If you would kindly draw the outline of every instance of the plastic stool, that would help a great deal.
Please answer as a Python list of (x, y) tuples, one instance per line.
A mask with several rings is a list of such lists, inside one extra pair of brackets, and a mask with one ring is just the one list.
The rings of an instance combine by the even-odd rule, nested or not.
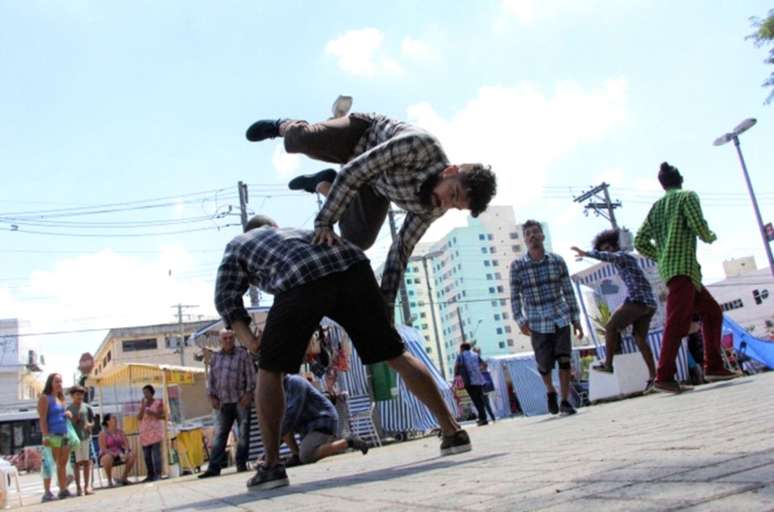
[(0, 508), (9, 508), (8, 499), (9, 485), (9, 479), (12, 478), (15, 484), (20, 506), (23, 506), (22, 496), (20, 487), (18, 471), (16, 467), (4, 461), (0, 461)]

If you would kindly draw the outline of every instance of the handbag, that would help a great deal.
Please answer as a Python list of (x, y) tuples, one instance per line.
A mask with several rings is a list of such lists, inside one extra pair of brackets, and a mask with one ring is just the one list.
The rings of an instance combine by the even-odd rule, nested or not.
[(81, 441), (72, 423), (69, 420), (67, 423), (67, 432), (66, 437), (68, 446), (73, 450), (77, 450), (80, 447)]

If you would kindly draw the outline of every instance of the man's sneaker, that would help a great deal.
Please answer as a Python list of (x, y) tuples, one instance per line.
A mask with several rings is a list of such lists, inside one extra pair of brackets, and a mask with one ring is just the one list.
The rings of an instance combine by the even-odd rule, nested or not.
[(67, 489), (63, 489), (61, 490), (60, 490), (57, 496), (60, 500), (72, 497), (72, 494)]
[(706, 382), (714, 382), (730, 380), (736, 378), (740, 376), (739, 374), (725, 369), (720, 370), (711, 372), (706, 370), (704, 375)]
[(658, 380), (654, 382), (654, 388), (656, 391), (677, 394), (681, 393), (683, 390), (678, 382), (673, 380), (665, 381), (658, 381)]
[(352, 448), (361, 451), (364, 456), (368, 453), (369, 447), (368, 443), (356, 436), (351, 436), (346, 439), (349, 448)]
[(600, 363), (593, 366), (592, 365), (592, 370), (601, 372), (610, 373), (614, 373), (614, 370), (612, 366), (608, 366), (604, 363)]
[(465, 430), (461, 429), (450, 435), (445, 435), (442, 437), (441, 450), (441, 455), (444, 456), (458, 454), (471, 451), (472, 447), (468, 434)]
[(560, 407), (560, 414), (563, 416), (567, 416), (571, 415), (576, 414), (576, 411), (574, 407), (566, 400), (562, 400)]
[(322, 182), (334, 183), (337, 173), (334, 169), (328, 168), (313, 174), (299, 176), (291, 180), (288, 184), (289, 190), (302, 190), (311, 193), (315, 193), (317, 185)]
[(238, 464), (236, 470), (237, 473), (241, 473), (246, 472), (249, 470), (248, 466), (245, 464)]
[(556, 414), (559, 412), (558, 399), (556, 391), (547, 393), (547, 397), (548, 409), (551, 414)]
[(655, 383), (654, 379), (649, 379), (646, 383), (645, 390), (644, 388), (643, 394), (645, 395), (650, 394), (655, 392)]
[(289, 480), (283, 464), (277, 464), (272, 467), (268, 468), (261, 464), (258, 468), (255, 475), (247, 481), (247, 485), (248, 491), (268, 490), (289, 485)]
[(254, 122), (247, 130), (246, 135), (247, 140), (254, 142), (262, 141), (266, 139), (279, 137), (279, 126), (288, 119), (265, 119)]
[(489, 422), (486, 420), (479, 420), (481, 421), (477, 421), (477, 425), (480, 426), (484, 426), (488, 425)]
[(41, 502), (44, 503), (57, 500), (56, 496), (51, 492), (49, 491), (50, 492), (45, 492), (43, 496), (42, 497)]
[(210, 471), (208, 468), (208, 470), (198, 475), (198, 479), (203, 479), (220, 476), (220, 472)]

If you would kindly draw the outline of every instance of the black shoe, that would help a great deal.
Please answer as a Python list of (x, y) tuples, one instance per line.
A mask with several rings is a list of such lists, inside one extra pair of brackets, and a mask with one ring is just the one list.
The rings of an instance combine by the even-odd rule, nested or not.
[(368, 443), (356, 436), (351, 436), (346, 439), (349, 448), (357, 449), (361, 451), (364, 456), (368, 453), (369, 447)]
[(257, 121), (250, 126), (246, 132), (246, 139), (252, 142), (256, 142), (271, 138), (279, 137), (279, 128), (282, 123), (286, 121), (286, 119), (266, 119)]
[(220, 472), (219, 471), (217, 472), (208, 470), (198, 475), (198, 479), (203, 479), (220, 476)]
[(547, 397), (548, 409), (551, 414), (555, 414), (559, 413), (558, 399), (556, 391), (547, 393)]
[(283, 464), (284, 464), (285, 468), (288, 468), (302, 465), (302, 463), (300, 459), (297, 455), (293, 454), (291, 454), (288, 458), (284, 460)]
[(289, 485), (289, 480), (285, 468), (282, 464), (278, 464), (270, 468), (260, 465), (257, 470), (255, 475), (247, 481), (247, 487), (249, 491), (268, 490)]
[(599, 364), (592, 366), (592, 370), (602, 372), (610, 373), (614, 373), (614, 370), (612, 366), (608, 366), (604, 363), (599, 363)]
[(576, 414), (576, 411), (574, 407), (567, 401), (566, 400), (562, 400), (560, 407), (560, 412), (562, 416), (567, 416), (571, 415)]
[(471, 451), (472, 447), (469, 437), (465, 430), (462, 429), (448, 436), (444, 435), (442, 439), (441, 450), (441, 456), (458, 454)]
[(483, 426), (488, 425), (488, 421), (486, 420), (482, 420), (484, 421), (477, 421), (477, 425), (479, 426)]
[(334, 169), (329, 168), (320, 171), (314, 174), (304, 175), (299, 176), (291, 180), (288, 184), (289, 190), (302, 190), (311, 193), (315, 193), (317, 185), (322, 182), (334, 183), (337, 173)]
[(245, 464), (240, 464), (242, 465), (237, 465), (237, 473), (241, 473), (249, 471), (248, 470), (248, 466)]

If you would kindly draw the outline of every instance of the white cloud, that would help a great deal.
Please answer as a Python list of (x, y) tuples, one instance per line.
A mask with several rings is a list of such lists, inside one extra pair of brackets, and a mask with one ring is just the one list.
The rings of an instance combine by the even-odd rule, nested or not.
[(514, 20), (522, 25), (534, 24), (548, 18), (571, 15), (576, 18), (580, 14), (588, 14), (598, 12), (597, 0), (553, 0), (549, 1), (527, 0), (501, 0), (499, 13), (494, 22), (495, 31), (502, 32), (511, 26)]
[(348, 31), (327, 43), (325, 47), (325, 53), (336, 58), (339, 69), (356, 76), (372, 78), (379, 74), (398, 74), (402, 71), (399, 63), (393, 59), (386, 56), (382, 47), (384, 39), (383, 32), (375, 28), (366, 28)]
[(437, 50), (424, 41), (407, 36), (406, 35), (401, 44), (401, 51), (403, 55), (410, 59), (421, 62), (437, 60), (439, 57)]
[(336, 58), (338, 67), (343, 71), (352, 75), (365, 78), (374, 78), (378, 76), (401, 76), (405, 71), (404, 63), (422, 64), (437, 61), (440, 57), (439, 51), (425, 41), (409, 36), (404, 37), (400, 45), (400, 52), (390, 51), (385, 47), (385, 36), (383, 32), (375, 28), (366, 28), (348, 31), (327, 43), (325, 47), (325, 54)]
[(275, 169), (276, 169), (280, 176), (287, 176), (296, 172), (300, 166), (300, 158), (298, 154), (290, 154), (286, 152), (282, 143), (277, 143), (275, 146), (272, 157), (272, 162)]
[[(199, 315), (214, 316), (213, 283), (218, 262), (202, 262), (180, 247), (164, 247), (154, 260), (145, 260), (105, 250), (80, 257), (60, 260), (51, 270), (33, 272), (27, 282), (16, 289), (0, 288), (0, 309), (5, 317), (16, 317), (25, 322), (22, 332), (35, 333), (93, 328), (172, 322), (174, 311), (171, 306), (176, 303), (194, 304), (200, 306), (190, 312)], [(81, 352), (96, 350), (105, 333), (101, 331), (51, 336), (33, 336), (24, 339), (37, 347), (46, 358), (46, 371), (59, 371), (69, 382)]]
[(523, 23), (527, 23), (532, 22), (535, 16), (536, 4), (535, 0), (502, 0), (501, 7), (504, 13), (516, 18)]
[[(447, 117), (441, 115), (428, 103), (415, 104), (408, 108), (408, 119), (439, 137), (452, 163), (479, 162), (491, 164), (498, 177), (498, 194), (493, 204), (510, 204), (522, 211), (540, 197), (545, 176), (555, 164), (579, 146), (598, 142), (623, 122), (626, 116), (627, 87), (624, 79), (611, 79), (592, 89), (585, 89), (573, 82), (560, 82), (550, 94), (527, 82), (514, 87), (492, 86), (482, 87), (476, 96), (455, 113)], [(438, 238), (452, 227), (462, 224), (463, 215), (448, 215), (434, 224), (428, 234), (428, 239)]]

